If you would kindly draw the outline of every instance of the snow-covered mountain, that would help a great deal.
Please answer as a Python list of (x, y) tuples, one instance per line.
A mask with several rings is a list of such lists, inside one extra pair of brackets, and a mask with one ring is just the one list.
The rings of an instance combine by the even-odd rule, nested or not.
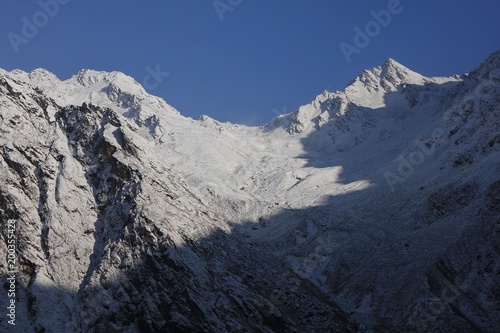
[[(198, 120), (186, 118), (160, 98), (148, 94), (141, 85), (122, 73), (84, 70), (64, 82), (46, 70), (0, 72), (0, 220), (2, 231), (0, 274), (9, 282), (9, 225), (16, 225), (16, 332), (494, 332), (500, 325), (500, 164), (500, 52), (494, 52), (475, 72), (451, 77), (423, 77), (393, 60), (359, 75), (342, 91), (321, 93), (313, 102), (262, 127), (251, 127), (219, 122), (205, 115)], [(12, 328), (7, 315), (0, 317), (2, 331)], [(12, 298), (1, 297), (0, 306), (5, 310)], [(5, 282), (5, 296), (11, 284)]]

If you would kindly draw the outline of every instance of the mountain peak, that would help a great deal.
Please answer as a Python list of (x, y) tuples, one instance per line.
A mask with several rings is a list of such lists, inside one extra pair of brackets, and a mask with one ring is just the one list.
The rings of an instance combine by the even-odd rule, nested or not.
[(403, 80), (407, 77), (412, 75), (413, 74), (417, 74), (415, 75), (422, 76), (419, 74), (414, 72), (405, 66), (391, 58), (388, 58), (384, 64), (380, 67), (381, 71), (380, 73), (380, 77), (383, 78), (389, 75), (393, 74)]
[(399, 72), (406, 72), (411, 71), (410, 69), (393, 59), (392, 58), (388, 58), (384, 64), (380, 67), (384, 70), (395, 70)]
[(84, 86), (89, 86), (97, 82), (102, 81), (104, 77), (106, 74), (105, 72), (86, 69), (81, 69), (77, 74), (72, 77), (72, 79), (74, 78), (77, 82)]
[(413, 71), (389, 57), (383, 65), (364, 71), (359, 75), (348, 85), (344, 91), (350, 100), (361, 106), (372, 107), (381, 107), (384, 103), (384, 93), (392, 91), (396, 91), (400, 85), (412, 84), (415, 85), (423, 85), (428, 79), (421, 75)]
[(87, 69), (82, 69), (78, 73), (71, 78), (75, 79), (79, 83), (84, 86), (88, 86), (94, 84), (98, 82), (111, 83), (119, 83), (119, 82), (128, 84), (137, 85), (138, 83), (131, 77), (123, 73), (118, 71), (114, 71), (110, 72), (93, 70)]
[(37, 68), (30, 72), (30, 75), (35, 76), (41, 76), (52, 77), (57, 78), (57, 76), (51, 72), (45, 69), (41, 68)]
[(73, 77), (77, 82), (84, 86), (89, 86), (94, 84), (98, 82), (102, 82), (109, 83), (119, 81), (128, 81), (130, 84), (130, 81), (136, 82), (132, 78), (120, 72), (115, 71), (111, 72), (100, 71), (85, 69), (81, 70), (75, 75)]
[(378, 82), (376, 83), (386, 91), (391, 91), (396, 90), (399, 85), (404, 84), (415, 84), (419, 85), (423, 84), (426, 80), (426, 78), (420, 74), (415, 72), (393, 59), (389, 58), (383, 65), (375, 68), (370, 71), (371, 76), (376, 78)]
[(398, 62), (392, 58), (388, 58), (385, 62), (383, 66), (385, 67), (392, 66), (401, 66), (405, 67)]

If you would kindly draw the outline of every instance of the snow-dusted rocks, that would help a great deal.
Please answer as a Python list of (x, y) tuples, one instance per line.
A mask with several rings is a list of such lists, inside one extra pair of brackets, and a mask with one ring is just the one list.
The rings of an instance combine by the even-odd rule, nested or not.
[[(64, 82), (41, 68), (30, 73), (0, 70), (0, 202), (1, 252), (8, 253), (7, 223), (16, 221), (17, 253), (16, 330), (22, 332), (393, 332), (493, 332), (500, 325), (499, 280), (500, 269), (499, 215), (500, 125), (500, 52), (496, 52), (470, 74), (445, 78), (427, 78), (390, 59), (382, 66), (363, 72), (342, 91), (324, 92), (309, 104), (260, 128), (218, 122), (205, 115), (198, 120), (183, 117), (163, 100), (147, 93), (136, 81), (121, 73), (84, 70)], [(0, 261), (0, 274), (7, 277), (7, 261)], [(1, 316), (0, 327), (8, 329), (7, 316)], [(1, 297), (0, 307), (6, 309), (6, 297)]]

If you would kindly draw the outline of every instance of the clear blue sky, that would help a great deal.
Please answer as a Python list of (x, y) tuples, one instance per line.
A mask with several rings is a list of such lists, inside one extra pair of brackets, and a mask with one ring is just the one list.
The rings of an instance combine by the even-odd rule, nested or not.
[[(64, 80), (84, 68), (109, 71), (121, 71), (142, 82), (148, 74), (147, 68), (159, 67), (161, 71), (171, 73), (150, 92), (163, 98), (183, 114), (196, 118), (204, 113), (218, 120), (261, 125), (274, 117), (273, 109), (291, 112), (299, 106), (308, 103), (325, 89), (332, 91), (339, 90), (364, 69), (378, 66), (390, 57), (416, 71), (429, 76), (460, 74), (474, 69), (491, 53), (500, 48), (500, 2), (496, 0), (402, 0), (386, 26), (368, 25), (374, 38), (351, 56), (351, 63), (347, 62), (339, 44), (343, 42), (354, 45), (355, 25), (364, 30), (369, 22), (374, 20), (370, 12), (384, 10), (395, 0), (274, 0), (218, 0), (219, 14), (212, 0), (104, 0), (41, 0), (42, 4), (60, 1), (57, 13), (51, 16), (44, 13), (39, 1), (3, 0), (0, 13), (0, 67), (9, 70), (17, 68), (27, 71), (37, 68), (46, 68)], [(22, 43), (16, 38), (18, 53), (13, 49), (10, 32), (25, 39)], [(38, 24), (36, 33), (25, 28), (26, 22)]]

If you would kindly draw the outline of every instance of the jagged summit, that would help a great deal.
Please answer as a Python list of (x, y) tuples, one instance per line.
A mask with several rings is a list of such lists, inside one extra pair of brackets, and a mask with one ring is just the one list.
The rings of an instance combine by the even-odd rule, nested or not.
[(409, 68), (408, 68), (397, 61), (389, 57), (381, 67), (387, 70), (392, 69), (397, 71), (406, 72), (410, 71)]
[(429, 81), (429, 79), (409, 69), (393, 59), (389, 58), (383, 65), (374, 68), (370, 70), (367, 70), (357, 77), (351, 85), (359, 85), (360, 82), (363, 85), (369, 90), (377, 90), (382, 89), (387, 92), (396, 90), (399, 85), (408, 84), (421, 85)]
[[(337, 129), (330, 132), (329, 136), (337, 137), (335, 145), (339, 145), (342, 150), (355, 144), (351, 140), (361, 140), (360, 138), (366, 136), (366, 128), (369, 128), (373, 117), (394, 117), (393, 113), (388, 113), (387, 110), (397, 109), (399, 114), (407, 113), (416, 106), (415, 94), (425, 90), (425, 84), (441, 85), (446, 82), (455, 83), (461, 82), (462, 78), (457, 76), (451, 77), (426, 77), (411, 70), (393, 59), (389, 58), (383, 65), (364, 71), (348, 84), (344, 90), (333, 92), (324, 92), (316, 97), (312, 103), (301, 107), (296, 111), (276, 119), (274, 126), (284, 127), (289, 133), (307, 135), (324, 127), (332, 126)], [(339, 134), (351, 126), (352, 135), (355, 131), (359, 136), (354, 135), (346, 136)], [(429, 96), (429, 99), (439, 99), (438, 93), (434, 96)]]
[(47, 79), (53, 82), (55, 81), (59, 81), (59, 79), (56, 75), (49, 71), (45, 69), (41, 68), (37, 68), (30, 72), (28, 75), (31, 79), (37, 79), (40, 81), (47, 80)]
[(98, 82), (106, 81), (106, 78), (114, 72), (110, 73), (102, 71), (98, 71), (86, 69), (82, 69), (69, 80), (73, 79), (75, 80), (80, 84), (84, 86), (89, 86)]
[[(55, 75), (49, 71), (40, 68), (29, 72), (25, 72), (21, 70), (13, 70), (9, 72), (2, 70), (3, 73), (31, 84), (39, 88), (46, 89), (48, 93), (56, 94), (71, 91), (77, 94), (87, 92), (87, 94), (98, 93), (106, 87), (110, 86), (119, 88), (122, 91), (131, 93), (139, 96), (144, 97), (149, 95), (141, 85), (133, 78), (121, 72), (117, 71), (107, 72), (87, 69), (83, 69), (68, 79), (62, 81)], [(156, 96), (150, 96), (156, 98)]]
[(180, 114), (177, 110), (158, 97), (150, 94), (133, 78), (121, 72), (115, 71), (109, 72), (85, 69), (81, 70), (70, 78), (62, 81), (50, 72), (43, 69), (37, 69), (29, 73), (19, 70), (14, 70), (10, 72), (3, 71), (4, 75), (20, 80), (40, 89), (60, 106), (80, 105), (87, 103), (115, 109), (127, 117), (132, 119), (140, 126), (147, 124), (149, 133), (158, 138), (162, 135), (161, 127), (164, 122), (176, 121)]
[(423, 76), (409, 69), (393, 59), (390, 58), (381, 66), (380, 77), (388, 81), (395, 86), (399, 84), (421, 84), (423, 81)]
[(109, 72), (84, 69), (79, 72), (69, 79), (70, 81), (74, 80), (83, 86), (87, 87), (100, 82), (102, 83), (111, 84), (125, 88), (132, 88), (136, 90), (141, 89), (143, 90), (142, 86), (131, 77), (121, 72), (115, 71)]
[(52, 86), (60, 82), (59, 78), (51, 72), (45, 69), (41, 68), (37, 68), (30, 72), (26, 72), (19, 69), (15, 69), (9, 72), (1, 69), (0, 73), (11, 76), (21, 81), (30, 82), (37, 87), (47, 87)]

